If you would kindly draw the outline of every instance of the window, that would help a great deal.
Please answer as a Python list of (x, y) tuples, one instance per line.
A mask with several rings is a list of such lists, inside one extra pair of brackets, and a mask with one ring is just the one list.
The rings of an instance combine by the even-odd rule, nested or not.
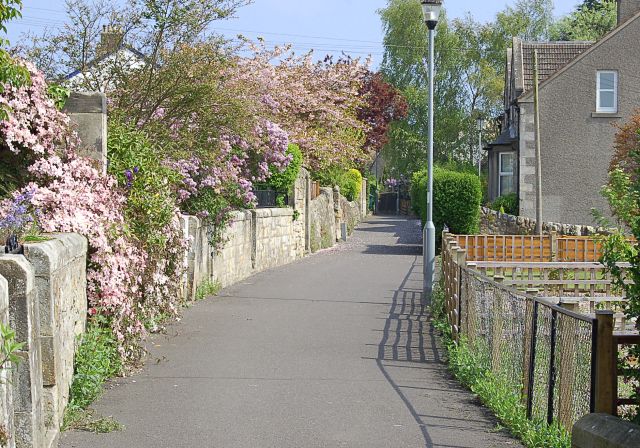
[(501, 196), (515, 192), (514, 177), (515, 157), (515, 153), (511, 152), (506, 152), (502, 153), (499, 153), (499, 182), (498, 195)]
[(596, 111), (606, 113), (616, 113), (618, 108), (617, 101), (618, 77), (618, 73), (615, 71), (597, 71), (597, 106)]

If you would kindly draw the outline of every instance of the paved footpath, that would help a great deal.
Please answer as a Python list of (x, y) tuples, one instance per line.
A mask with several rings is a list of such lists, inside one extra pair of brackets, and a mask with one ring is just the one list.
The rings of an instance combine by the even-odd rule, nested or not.
[(419, 222), (393, 217), (376, 217), (361, 225), (349, 242), (292, 264), (254, 276), (187, 310), (182, 321), (170, 327), (167, 334), (153, 337), (148, 367), (136, 377), (117, 380), (94, 407), (99, 414), (112, 416), (127, 427), (124, 431), (101, 435), (68, 431), (60, 438), (62, 448), (187, 448), (416, 448), (423, 447), (460, 448), (521, 447), (516, 441), (496, 429), (496, 423), (487, 411), (449, 375), (420, 301), (422, 274)]

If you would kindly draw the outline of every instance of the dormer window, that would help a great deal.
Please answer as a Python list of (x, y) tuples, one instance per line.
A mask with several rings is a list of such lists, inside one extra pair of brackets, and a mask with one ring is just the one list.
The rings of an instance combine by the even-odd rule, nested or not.
[(617, 99), (618, 81), (618, 73), (615, 71), (597, 71), (597, 106), (596, 111), (600, 113), (617, 113), (618, 109)]

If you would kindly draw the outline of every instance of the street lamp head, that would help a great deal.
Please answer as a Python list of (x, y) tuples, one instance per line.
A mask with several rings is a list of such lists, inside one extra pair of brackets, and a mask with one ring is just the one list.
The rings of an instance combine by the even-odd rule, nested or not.
[(430, 30), (434, 30), (436, 28), (439, 18), (440, 13), (442, 9), (442, 0), (421, 0), (424, 19), (427, 26)]

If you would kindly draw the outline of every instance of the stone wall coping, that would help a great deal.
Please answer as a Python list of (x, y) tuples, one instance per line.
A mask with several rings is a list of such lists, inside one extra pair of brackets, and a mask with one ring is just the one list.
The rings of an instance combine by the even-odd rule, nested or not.
[(590, 414), (583, 417), (574, 425), (572, 435), (572, 448), (631, 448), (640, 446), (640, 426), (634, 424), (606, 414)]
[(0, 275), (0, 313), (2, 313), (8, 306), (8, 283), (7, 279)]
[(24, 243), (24, 255), (33, 266), (34, 270), (36, 276), (43, 276), (56, 271), (78, 257), (83, 257), (87, 254), (88, 243), (86, 238), (78, 234), (72, 233), (56, 233), (44, 235), (52, 239), (40, 242)]
[[(10, 313), (11, 326), (16, 333), (16, 341), (29, 344), (29, 329), (28, 304), (30, 295), (33, 293), (35, 286), (35, 274), (32, 266), (23, 255), (0, 254), (0, 275), (6, 279), (8, 284)], [(30, 348), (27, 344), (25, 351)]]
[(292, 208), (264, 208), (256, 209), (252, 212), (256, 214), (256, 218), (262, 219), (266, 218), (275, 217), (282, 217), (287, 216), (285, 217), (293, 216), (294, 212)]

